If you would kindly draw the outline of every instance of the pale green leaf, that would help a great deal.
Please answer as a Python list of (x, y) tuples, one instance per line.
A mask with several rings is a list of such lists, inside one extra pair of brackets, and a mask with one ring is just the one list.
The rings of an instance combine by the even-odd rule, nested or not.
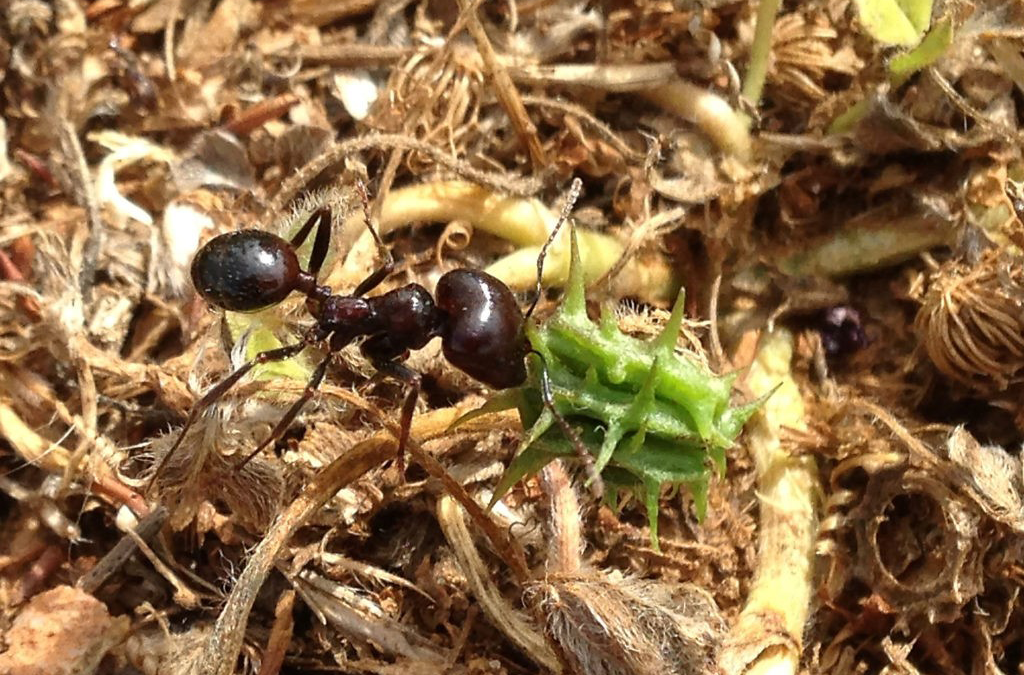
[(932, 0), (855, 0), (860, 20), (866, 31), (875, 39), (884, 44), (904, 46), (912, 46), (918, 43), (929, 26), (932, 8)]

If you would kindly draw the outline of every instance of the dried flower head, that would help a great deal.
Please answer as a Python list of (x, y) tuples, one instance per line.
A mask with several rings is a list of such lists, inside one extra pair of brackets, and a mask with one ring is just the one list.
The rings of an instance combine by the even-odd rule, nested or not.
[(915, 322), (915, 327), (922, 345), (937, 369), (945, 375), (980, 392), (1005, 390), (1010, 384), (1020, 381), (1024, 363), (1024, 270), (1002, 253), (994, 250), (985, 254), (977, 264), (971, 265), (956, 261), (945, 263), (933, 276)]
[(798, 106), (814, 106), (826, 97), (825, 82), (827, 74), (832, 73), (853, 77), (863, 66), (863, 61), (848, 42), (850, 33), (841, 36), (841, 31), (834, 27), (827, 12), (819, 10), (807, 10), (780, 16), (775, 25), (773, 33), (772, 61), (768, 76), (772, 91), (780, 98)]
[(688, 585), (672, 588), (659, 582), (625, 577), (616, 573), (583, 573), (550, 575), (533, 589), (547, 623), (547, 632), (561, 647), (564, 654), (576, 671), (593, 675), (693, 674), (710, 672), (724, 626), (713, 599), (699, 587)]

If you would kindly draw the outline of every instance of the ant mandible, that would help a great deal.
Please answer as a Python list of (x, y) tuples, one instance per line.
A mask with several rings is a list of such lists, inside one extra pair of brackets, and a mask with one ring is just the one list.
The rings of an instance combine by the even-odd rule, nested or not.
[[(545, 255), (579, 195), (582, 181), (575, 179), (559, 219), (537, 259), (537, 293), (525, 315), (511, 290), (500, 280), (480, 270), (454, 269), (439, 279), (434, 296), (420, 284), (412, 283), (378, 296), (365, 297), (394, 271), (394, 260), (371, 222), (365, 186), (357, 182), (363, 201), (366, 223), (385, 261), (348, 295), (334, 294), (330, 288), (316, 281), (329, 249), (332, 219), (329, 207), (317, 208), (290, 241), (263, 230), (245, 229), (220, 235), (207, 242), (192, 259), (191, 275), (196, 291), (212, 306), (232, 312), (255, 312), (277, 305), (295, 290), (306, 296), (306, 308), (315, 321), (297, 343), (259, 353), (206, 392), (192, 408), (177, 439), (157, 464), (150, 481), (150, 490), (202, 412), (209, 407), (256, 366), (293, 357), (312, 345), (322, 345), (327, 353), (314, 370), (304, 390), (263, 441), (234, 467), (241, 468), (270, 444), (281, 437), (323, 381), (334, 353), (363, 337), (360, 349), (379, 373), (407, 384), (408, 390), (401, 409), (397, 456), (401, 470), (421, 381), (420, 374), (401, 363), (411, 350), (423, 348), (431, 339), (440, 336), (445, 359), (475, 379), (498, 390), (514, 387), (527, 382), (526, 356), (532, 351), (523, 330), (542, 292), (541, 279)], [(540, 367), (541, 399), (590, 469), (593, 461), (577, 435), (555, 408), (545, 366)], [(316, 228), (308, 268), (302, 270), (296, 251)]]

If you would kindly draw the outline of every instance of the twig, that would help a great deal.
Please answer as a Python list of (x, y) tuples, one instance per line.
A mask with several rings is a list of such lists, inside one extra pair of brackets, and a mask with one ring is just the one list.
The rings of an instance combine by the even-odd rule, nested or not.
[(233, 119), (223, 126), (228, 131), (237, 135), (247, 135), (262, 126), (267, 122), (283, 115), (292, 107), (299, 102), (299, 97), (293, 93), (288, 92), (272, 98), (261, 101), (243, 110)]
[(584, 86), (615, 93), (636, 92), (668, 84), (677, 77), (676, 64), (672, 62), (657, 62), (653, 63), (635, 63), (615, 64), (611, 63), (589, 64), (553, 64), (549, 65), (519, 64), (509, 66), (509, 71), (514, 80), (530, 84), (545, 85)]
[(176, 32), (176, 26), (180, 13), (182, 0), (171, 0), (167, 18), (164, 28), (164, 55), (166, 74), (169, 82), (173, 83), (176, 78), (175, 50)]
[(175, 589), (174, 596), (175, 603), (188, 609), (197, 609), (200, 605), (200, 598), (198, 594), (191, 590), (167, 564), (157, 555), (143, 538), (133, 528), (126, 531), (128, 537), (153, 566)]
[(583, 539), (581, 529), (580, 503), (560, 460), (555, 460), (547, 465), (541, 472), (541, 486), (549, 500), (551, 537), (549, 544), (546, 566), (549, 571), (569, 575), (581, 573), (582, 564)]
[(296, 594), (296, 590), (286, 590), (281, 596), (275, 609), (275, 617), (271, 632), (259, 671), (259, 675), (277, 675), (283, 664), (287, 649), (291, 641), (294, 627), (293, 613)]
[[(75, 199), (86, 211), (86, 239), (81, 249), (78, 270), (78, 282), (83, 302), (88, 303), (91, 299), (93, 280), (102, 244), (103, 222), (91, 175), (77, 134), (70, 121), (62, 119), (59, 128), (60, 145), (70, 171), (72, 180), (76, 183), (72, 192)], [(75, 257), (72, 253), (73, 262)]]
[(12, 408), (0, 402), (0, 434), (27, 463), (38, 466), (51, 473), (60, 473), (67, 467), (70, 460), (70, 452), (65, 448), (44, 438), (30, 428)]
[(373, 148), (382, 149), (395, 148), (424, 154), (437, 163), (472, 181), (512, 195), (527, 196), (533, 195), (543, 187), (543, 181), (539, 178), (512, 178), (507, 175), (480, 170), (434, 146), (400, 134), (371, 134), (335, 144), (302, 167), (282, 184), (269, 206), (272, 213), (279, 213), (299, 195), (314, 178), (327, 168), (341, 162), (351, 154)]
[(518, 91), (504, 66), (500, 62), (488, 36), (476, 13), (476, 2), (471, 4), (470, 0), (458, 0), (460, 10), (466, 22), (466, 27), (476, 44), (483, 61), (484, 66), (492, 80), (496, 96), (509, 117), (517, 135), (529, 153), (535, 169), (540, 170), (547, 166), (546, 155), (538, 137), (536, 127), (530, 119)]
[(726, 363), (718, 326), (720, 293), (723, 276), (721, 272), (721, 261), (716, 259), (716, 266), (718, 270), (711, 287), (710, 294), (708, 316), (710, 327), (709, 335), (710, 339), (710, 349), (711, 363), (715, 368), (720, 370)]
[(147, 541), (158, 533), (166, 520), (169, 513), (166, 507), (161, 505), (139, 521), (134, 528), (135, 537), (125, 535), (118, 542), (93, 568), (76, 582), (76, 587), (87, 593), (94, 594), (135, 552), (137, 548), (136, 540)]
[(400, 45), (375, 45), (356, 42), (352, 43), (317, 45), (305, 45), (300, 48), (299, 55), (304, 65), (325, 65), (333, 67), (371, 66), (382, 66), (396, 63), (411, 56), (416, 52), (416, 48)]

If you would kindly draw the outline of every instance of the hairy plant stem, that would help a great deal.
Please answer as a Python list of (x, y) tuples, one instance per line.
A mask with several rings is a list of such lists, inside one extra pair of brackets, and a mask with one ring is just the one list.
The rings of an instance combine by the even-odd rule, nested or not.
[(748, 426), (748, 446), (757, 472), (760, 515), (758, 563), (746, 605), (729, 633), (719, 657), (719, 665), (728, 675), (792, 675), (798, 671), (804, 628), (809, 612), (812, 593), (814, 547), (818, 526), (816, 500), (820, 490), (814, 459), (810, 455), (794, 456), (782, 445), (783, 428), (798, 430), (805, 429), (803, 400), (790, 372), (794, 336), (784, 329), (763, 333), (757, 355), (749, 370), (747, 384), (755, 395), (772, 394)]

